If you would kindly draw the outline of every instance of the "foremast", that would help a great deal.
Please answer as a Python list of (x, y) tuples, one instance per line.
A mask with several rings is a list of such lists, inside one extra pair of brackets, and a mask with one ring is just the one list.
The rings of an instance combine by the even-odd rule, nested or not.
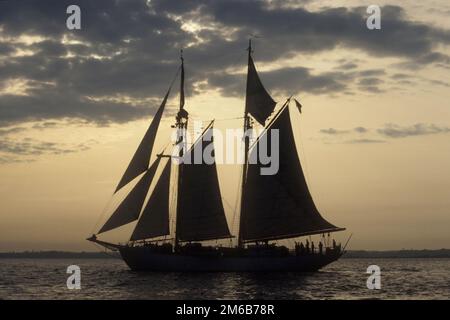
[[(178, 155), (180, 160), (182, 160), (186, 146), (186, 133), (187, 131), (189, 114), (184, 108), (185, 103), (184, 86), (184, 63), (183, 50), (180, 51), (181, 68), (180, 81), (179, 106), (179, 110), (176, 117), (175, 127), (177, 131), (177, 138), (176, 145), (180, 146)], [(180, 225), (180, 220), (178, 217), (178, 202), (175, 217), (174, 244), (174, 250), (177, 251), (179, 246), (180, 241), (178, 232)], [(183, 170), (183, 165), (178, 165), (177, 194), (177, 199), (180, 195), (179, 194), (180, 189)]]

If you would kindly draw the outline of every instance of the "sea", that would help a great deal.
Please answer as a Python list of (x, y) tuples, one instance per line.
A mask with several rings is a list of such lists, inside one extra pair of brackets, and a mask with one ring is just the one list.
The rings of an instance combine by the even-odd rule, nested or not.
[[(0, 299), (175, 299), (179, 300), (190, 299), (357, 299), (450, 299), (450, 259), (342, 259), (315, 273), (144, 273), (131, 271), (121, 259), (0, 259)], [(372, 265), (378, 266), (380, 271), (380, 289), (368, 289), (367, 280), (372, 274), (367, 273), (367, 268)], [(78, 265), (80, 273), (80, 289), (68, 289), (67, 280), (72, 274), (67, 272), (70, 265)], [(75, 282), (68, 281), (72, 287)]]

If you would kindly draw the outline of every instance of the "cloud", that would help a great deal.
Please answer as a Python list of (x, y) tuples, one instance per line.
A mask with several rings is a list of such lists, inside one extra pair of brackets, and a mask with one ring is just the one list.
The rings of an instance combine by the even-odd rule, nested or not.
[[(260, 72), (260, 75), (269, 91), (287, 95), (291, 95), (297, 93), (300, 87), (305, 92), (316, 94), (328, 94), (345, 90), (347, 87), (347, 82), (352, 80), (352, 76), (339, 72), (329, 72), (315, 75), (311, 74), (309, 69), (301, 67), (283, 68), (266, 72)], [(208, 82), (209, 86), (217, 89), (225, 95), (242, 95), (245, 84), (245, 74), (238, 74), (216, 73), (209, 77)]]
[(359, 81), (358, 84), (362, 86), (372, 86), (377, 85), (383, 83), (383, 80), (381, 80), (377, 78), (372, 77), (370, 78), (364, 78)]
[(327, 129), (322, 129), (321, 128), (320, 133), (331, 135), (333, 135), (344, 134), (350, 132), (349, 130), (340, 130), (333, 128), (329, 128)]
[(0, 128), (0, 136), (5, 136), (21, 132), (26, 130), (26, 128), (22, 127), (9, 127), (11, 128), (6, 128), (4, 129)]
[[(384, 139), (396, 139), (417, 136), (450, 133), (450, 126), (441, 126), (434, 124), (429, 124), (419, 123), (409, 126), (404, 126), (390, 123), (392, 124), (386, 124), (382, 127), (373, 130), (365, 127), (359, 126), (352, 129), (344, 129), (328, 128), (319, 130), (319, 133), (326, 135), (329, 137), (334, 137), (337, 142), (356, 144), (359, 143), (383, 143), (388, 141)], [(353, 135), (358, 136), (352, 139), (342, 140), (342, 136), (347, 137)]]
[(335, 69), (347, 70), (354, 69), (358, 67), (359, 66), (355, 63), (351, 62), (347, 62), (345, 63), (340, 65)]
[(384, 136), (392, 138), (401, 138), (413, 136), (429, 135), (434, 134), (446, 133), (450, 133), (450, 127), (444, 126), (440, 126), (433, 124), (418, 123), (411, 126), (402, 126), (395, 124), (386, 124), (383, 128), (377, 129), (378, 133)]
[(450, 84), (444, 81), (438, 80), (429, 80), (429, 81), (431, 84), (438, 85), (446, 87), (450, 87)]
[(33, 162), (36, 160), (34, 159), (25, 159), (13, 156), (5, 155), (0, 155), (0, 164), (4, 164), (21, 163), (28, 163)]
[(383, 143), (387, 142), (385, 140), (369, 139), (353, 139), (345, 142), (345, 143), (354, 144), (368, 144), (379, 143)]
[(28, 162), (37, 160), (37, 157), (45, 155), (60, 155), (67, 154), (89, 150), (98, 141), (91, 140), (81, 143), (75, 144), (55, 143), (57, 142), (42, 141), (32, 138), (27, 137), (27, 138), (18, 139), (2, 138), (0, 140), (0, 163), (15, 163)]
[(402, 80), (411, 78), (412, 76), (408, 74), (400, 73), (396, 73), (391, 76), (392, 79), (398, 80)]
[(321, 129), (319, 132), (323, 134), (332, 135), (337, 135), (348, 134), (354, 132), (361, 134), (364, 134), (369, 132), (370, 130), (367, 128), (360, 126), (359, 126), (352, 129), (339, 129), (333, 128)]
[[(383, 6), (383, 29), (378, 33), (365, 28), (366, 8), (325, 8), (309, 11), (301, 4), (250, 0), (246, 1), (160, 0), (97, 1), (41, 0), (37, 11), (35, 1), (0, 1), (0, 80), (24, 79), (25, 83), (20, 95), (12, 88), (0, 95), (0, 127), (27, 121), (74, 118), (101, 124), (112, 122), (125, 122), (149, 116), (153, 114), (173, 77), (179, 64), (178, 49), (185, 48), (187, 95), (196, 95), (200, 90), (219, 89), (223, 95), (242, 96), (243, 77), (235, 70), (242, 70), (245, 64), (246, 42), (249, 34), (258, 34), (263, 37), (255, 42), (255, 57), (261, 63), (271, 63), (300, 54), (311, 54), (329, 51), (335, 48), (356, 49), (377, 57), (394, 57), (403, 59), (405, 63), (449, 66), (449, 57), (436, 49), (450, 44), (450, 32), (436, 27), (409, 20), (403, 8), (396, 6)], [(363, 81), (360, 90), (375, 92), (382, 91), (375, 84), (369, 85), (363, 78), (377, 78), (384, 74), (383, 70), (357, 71), (357, 64), (346, 60), (336, 71), (319, 73), (304, 67), (282, 68), (261, 73), (270, 91), (285, 93), (307, 92), (313, 94), (346, 93), (350, 83), (357, 79)], [(65, 27), (65, 8), (71, 4), (78, 4), (82, 10), (82, 30), (70, 31)]]
[(358, 133), (366, 133), (370, 130), (364, 127), (358, 126), (360, 127), (355, 127), (353, 130)]
[(39, 141), (32, 138), (25, 138), (19, 141), (13, 141), (4, 139), (0, 140), (0, 152), (12, 154), (17, 155), (33, 155), (54, 154), (54, 155), (71, 153), (75, 152), (88, 150), (90, 148), (90, 144), (85, 144), (81, 143), (74, 146), (67, 147), (63, 144), (52, 142)]

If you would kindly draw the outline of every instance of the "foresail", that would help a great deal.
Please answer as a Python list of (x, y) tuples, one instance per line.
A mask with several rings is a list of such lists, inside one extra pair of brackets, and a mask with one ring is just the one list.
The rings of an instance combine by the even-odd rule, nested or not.
[(102, 233), (119, 227), (136, 220), (139, 216), (141, 210), (145, 199), (159, 163), (160, 159), (158, 158), (147, 171), (139, 181), (121, 203), (103, 226), (98, 233)]
[(249, 55), (248, 68), (247, 80), (246, 99), (246, 112), (248, 112), (260, 123), (264, 125), (265, 120), (270, 116), (273, 111), (275, 107), (276, 103), (269, 94), (264, 87), (261, 81), (257, 72), (251, 55)]
[[(231, 236), (229, 230), (222, 201), (219, 185), (217, 171), (214, 156), (213, 130), (210, 126), (201, 137), (184, 156), (184, 159), (190, 159), (192, 164), (186, 163), (180, 164), (180, 171), (177, 210), (177, 236), (180, 241), (199, 241), (204, 240), (226, 238)], [(212, 163), (208, 164), (204, 162), (200, 163), (194, 163), (194, 154), (202, 155), (206, 148), (208, 148), (212, 157)]]
[[(245, 241), (279, 239), (341, 230), (324, 219), (318, 211), (309, 192), (295, 144), (288, 107), (281, 111), (279, 117), (273, 121), (271, 126), (263, 135), (274, 129), (279, 129), (279, 171), (273, 175), (261, 175), (261, 164), (248, 164), (247, 174), (244, 187), (241, 217), (241, 236)], [(271, 141), (270, 136), (265, 139), (260, 138), (254, 148), (250, 150), (249, 158), (255, 160), (259, 145), (263, 140)]]
[(136, 151), (125, 172), (116, 188), (115, 192), (116, 192), (140, 174), (148, 169), (149, 164), (151, 155), (160, 121), (170, 92), (171, 88), (169, 88), (164, 98), (151, 123), (148, 129)]
[(169, 224), (169, 204), (170, 182), (170, 174), (171, 162), (169, 158), (160, 177), (138, 222), (131, 236), (130, 240), (133, 241), (168, 235), (170, 233)]

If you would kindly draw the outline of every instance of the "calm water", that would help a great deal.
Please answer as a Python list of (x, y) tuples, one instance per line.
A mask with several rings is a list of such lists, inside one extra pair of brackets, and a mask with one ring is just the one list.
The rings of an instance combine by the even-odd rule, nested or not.
[[(450, 299), (450, 259), (342, 259), (317, 273), (305, 274), (278, 273), (258, 274), (211, 273), (199, 274), (161, 273), (138, 273), (130, 271), (120, 259), (0, 259), (0, 299), (178, 299), (334, 299)], [(370, 263), (380, 266), (382, 274), (382, 290), (367, 290), (366, 285), (367, 274), (364, 272)], [(80, 290), (68, 290), (66, 286), (66, 267), (72, 264), (80, 266), (82, 273)]]

